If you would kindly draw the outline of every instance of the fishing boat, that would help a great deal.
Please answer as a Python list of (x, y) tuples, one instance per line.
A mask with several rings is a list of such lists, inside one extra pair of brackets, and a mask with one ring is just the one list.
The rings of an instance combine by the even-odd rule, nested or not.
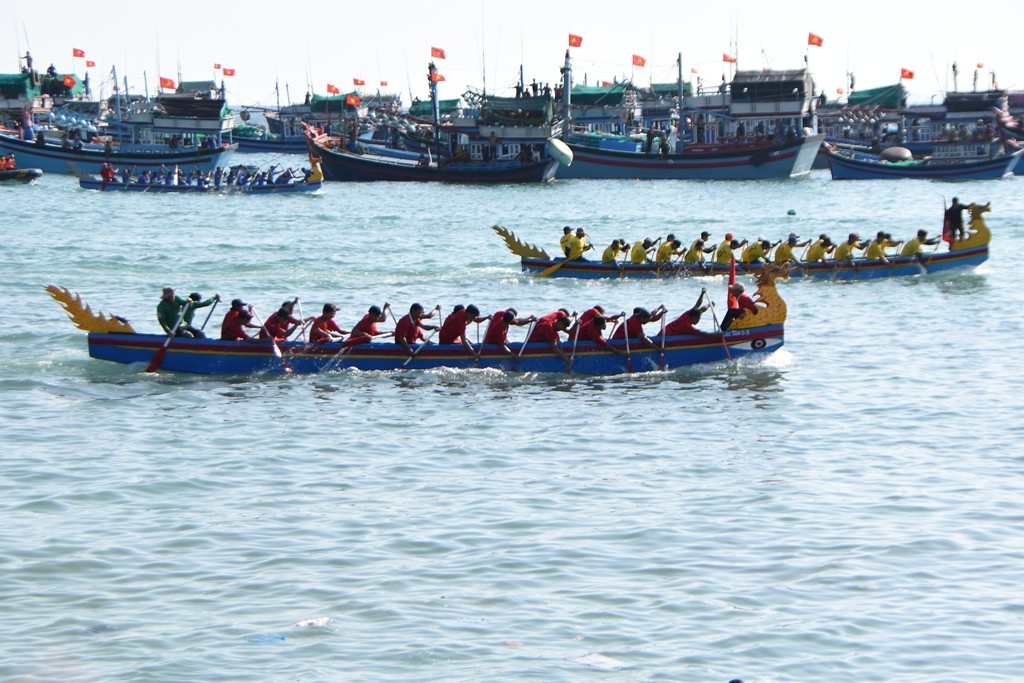
[(212, 82), (182, 83), (179, 92), (160, 95), (153, 100), (130, 101), (114, 98), (118, 116), (101, 122), (103, 132), (90, 140), (58, 138), (54, 130), (35, 131), (32, 125), (23, 125), (19, 135), (0, 134), (0, 154), (14, 154), (19, 166), (36, 167), (47, 173), (70, 173), (69, 163), (83, 172), (98, 174), (104, 163), (110, 163), (120, 168), (135, 168), (138, 172), (176, 166), (211, 171), (218, 166), (226, 168), (238, 145), (229, 140), (234, 117), (229, 116), (223, 90), (217, 90)]
[(163, 178), (148, 182), (137, 177), (105, 181), (102, 177), (73, 170), (82, 189), (110, 192), (137, 192), (155, 194), (206, 194), (211, 193), (257, 195), (299, 194), (316, 192), (322, 189), (323, 174), (318, 159), (310, 158), (311, 167), (298, 174), (289, 169), (284, 171), (273, 181), (267, 181), (266, 172), (248, 171), (239, 181), (236, 168), (222, 174), (215, 172), (194, 176), (187, 182), (166, 182)]
[(16, 168), (14, 169), (6, 169), (0, 170), (0, 182), (15, 182), (27, 184), (32, 183), (37, 179), (43, 175), (43, 171), (38, 168)]
[[(138, 334), (124, 318), (92, 311), (76, 293), (50, 285), (45, 289), (60, 303), (76, 326), (88, 332), (88, 347), (90, 357), (145, 368), (206, 375), (280, 373), (320, 373), (354, 369), (368, 371), (423, 370), (439, 368), (481, 368), (520, 372), (567, 373), (570, 366), (545, 342), (509, 342), (510, 356), (494, 345), (482, 345), (479, 361), (460, 344), (417, 344), (411, 355), (403, 346), (392, 342), (372, 342), (345, 347), (341, 342), (312, 344), (301, 341), (242, 342), (173, 337), (162, 334)], [(766, 270), (753, 297), (759, 313), (738, 319), (726, 333), (702, 335), (651, 336), (656, 348), (631, 346), (626, 339), (608, 340), (608, 344), (624, 353), (625, 358), (592, 342), (561, 341), (559, 348), (572, 359), (571, 374), (600, 375), (666, 370), (702, 363), (712, 363), (775, 351), (783, 345), (786, 304), (778, 295), (774, 281), (781, 273)]]
[(829, 152), (829, 166), (833, 180), (896, 179), (933, 179), (957, 181), (991, 179), (997, 179), (1012, 175), (1024, 151), (1020, 149), (1004, 152), (993, 150), (997, 142), (981, 141), (935, 141), (933, 145), (933, 155), (920, 160), (912, 158), (910, 151), (899, 147), (890, 147), (879, 155), (851, 150), (833, 150)]
[[(885, 260), (856, 258), (849, 262), (818, 262), (794, 261), (788, 263), (788, 277), (850, 281), (921, 275), (976, 267), (988, 259), (991, 233), (982, 215), (990, 210), (990, 205), (971, 204), (967, 207), (971, 217), (965, 239), (952, 241), (947, 251), (936, 250), (919, 256), (890, 256)], [(491, 226), (504, 240), (509, 250), (520, 257), (522, 272), (544, 277), (562, 277), (586, 279), (600, 279), (700, 277), (728, 275), (730, 268), (729, 264), (706, 263), (699, 264), (665, 263), (647, 263), (637, 264), (620, 262), (606, 263), (579, 258), (571, 260), (551, 257), (542, 248), (523, 242), (510, 230), (501, 226)], [(736, 263), (738, 274), (756, 275), (760, 272), (761, 262), (752, 264)]]
[(411, 181), (489, 184), (544, 182), (552, 180), (560, 163), (570, 164), (573, 156), (566, 146), (555, 138), (558, 128), (553, 112), (553, 102), (548, 98), (534, 102), (509, 98), (488, 98), (481, 108), (479, 118), (453, 117), (441, 123), (437, 85), (442, 78), (431, 62), (428, 75), (434, 114), (433, 131), (436, 154), (429, 148), (414, 159), (375, 152), (359, 141), (359, 122), (353, 117), (348, 135), (335, 136), (307, 126), (309, 152), (322, 159), (324, 178), (329, 181)]
[(233, 141), (238, 144), (238, 153), (245, 153), (305, 154), (307, 150), (306, 139), (304, 135), (281, 135), (270, 133), (263, 128), (248, 125), (234, 127), (232, 134)]
[(656, 91), (657, 99), (642, 100), (636, 91), (618, 86), (608, 86), (615, 98), (593, 100), (594, 93), (586, 92), (587, 99), (578, 101), (584, 86), (571, 87), (571, 63), (567, 52), (563, 69), (563, 111), (570, 112), (563, 139), (573, 154), (573, 164), (558, 168), (557, 178), (602, 179), (750, 180), (808, 176), (824, 136), (810, 130), (813, 83), (807, 71), (737, 72), (731, 83), (715, 91), (693, 93), (682, 80), (681, 63), (675, 94)]

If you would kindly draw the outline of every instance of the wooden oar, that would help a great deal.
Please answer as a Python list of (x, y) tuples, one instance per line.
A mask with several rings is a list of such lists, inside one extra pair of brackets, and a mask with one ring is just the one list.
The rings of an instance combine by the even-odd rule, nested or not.
[(220, 299), (216, 298), (203, 324), (200, 329), (202, 332), (205, 328), (211, 317), (216, 307), (219, 303)]
[(559, 269), (568, 262), (576, 259), (567, 257), (566, 258), (551, 266), (546, 269), (537, 275), (541, 278), (546, 278)]
[(524, 340), (514, 361), (513, 370), (515, 370), (518, 365), (519, 361), (523, 354), (536, 323), (536, 320), (530, 322), (530, 324), (527, 330), (526, 336)]
[(438, 329), (432, 330), (425, 340), (415, 349), (413, 351), (400, 367), (400, 369), (405, 369), (408, 365), (415, 357), (428, 343), (437, 332), (439, 328)]
[(575, 358), (580, 327), (577, 321), (575, 328), (571, 353), (567, 369), (568, 376), (572, 377), (572, 371)]
[(732, 362), (733, 360), (731, 353), (725, 340), (725, 331), (721, 329), (717, 318), (714, 300), (709, 299), (710, 307), (712, 312), (714, 324), (719, 331), (722, 339), (722, 343), (728, 360)]
[(261, 318), (255, 310), (250, 305), (250, 309), (260, 326), (263, 332), (266, 333), (269, 338), (274, 355), (281, 361), (286, 373), (292, 373), (292, 368), (283, 355), (275, 340), (274, 336), (270, 334)]
[(667, 310), (663, 312), (661, 320), (661, 344), (660, 351), (659, 370), (663, 371), (666, 369), (665, 364), (666, 336), (665, 332), (666, 326)]
[(298, 308), (299, 316), (301, 322), (301, 330), (300, 330), (303, 342), (306, 343), (307, 341), (306, 331), (307, 323), (306, 323), (302, 312), (301, 303), (297, 296), (295, 300)]
[(168, 335), (160, 349), (155, 353), (146, 371), (147, 372), (154, 372), (158, 370), (167, 352), (169, 345), (174, 338), (177, 330), (183, 321), (187, 312), (191, 307), (191, 303), (186, 303), (177, 321), (168, 333)]
[[(629, 339), (629, 332), (627, 323), (627, 319), (623, 318), (622, 327), (623, 325), (625, 343), (627, 358), (627, 373), (632, 374), (633, 371)], [(624, 316), (625, 312), (623, 311), (622, 315)]]

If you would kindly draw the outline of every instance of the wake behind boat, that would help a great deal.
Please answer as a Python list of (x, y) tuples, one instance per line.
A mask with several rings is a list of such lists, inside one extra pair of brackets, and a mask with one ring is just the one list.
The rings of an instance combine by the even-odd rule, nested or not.
[(694, 364), (719, 362), (777, 350), (783, 345), (786, 305), (775, 289), (774, 278), (784, 275), (777, 271), (766, 270), (752, 299), (758, 313), (737, 318), (726, 332), (651, 336), (652, 346), (642, 345), (629, 336), (592, 342), (577, 338), (558, 342), (559, 355), (547, 341), (508, 342), (509, 355), (497, 344), (477, 345), (471, 354), (462, 343), (434, 344), (423, 341), (410, 352), (399, 343), (375, 341), (350, 345), (341, 342), (309, 343), (302, 341), (229, 341), (180, 337), (164, 334), (138, 334), (126, 319), (92, 311), (75, 293), (51, 285), (45, 288), (62, 305), (76, 326), (88, 332), (89, 355), (93, 358), (163, 370), (199, 374), (320, 373), (351, 369), (374, 371), (419, 370), (442, 368), (482, 368), (509, 371), (602, 375), (665, 370)]

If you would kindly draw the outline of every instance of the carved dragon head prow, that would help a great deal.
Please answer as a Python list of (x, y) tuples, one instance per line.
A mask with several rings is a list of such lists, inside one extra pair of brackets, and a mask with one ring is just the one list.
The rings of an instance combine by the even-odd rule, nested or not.
[(534, 258), (548, 260), (552, 260), (545, 250), (534, 245), (520, 241), (515, 234), (511, 230), (499, 225), (495, 225), (491, 227), (497, 234), (503, 238), (507, 247), (512, 253), (521, 257)]
[(84, 303), (78, 294), (70, 292), (67, 288), (48, 285), (45, 288), (52, 298), (59, 302), (65, 310), (72, 321), (78, 328), (89, 332), (135, 334), (135, 330), (127, 320), (121, 317), (100, 313), (94, 313), (88, 305)]

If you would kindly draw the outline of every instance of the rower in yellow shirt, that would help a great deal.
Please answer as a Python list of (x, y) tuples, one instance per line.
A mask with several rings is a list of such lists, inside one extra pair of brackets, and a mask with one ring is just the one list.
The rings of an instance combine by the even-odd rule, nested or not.
[(893, 247), (898, 246), (903, 242), (895, 242), (891, 240), (891, 235), (883, 231), (878, 231), (876, 238), (870, 241), (866, 247), (865, 258), (869, 260), (879, 260), (885, 263), (889, 263), (889, 260), (885, 253), (886, 247)]
[(725, 238), (718, 246), (715, 253), (714, 260), (716, 264), (724, 265), (728, 265), (734, 256), (734, 251), (742, 247), (747, 244), (747, 240), (740, 241), (735, 239), (733, 233), (726, 233)]
[(835, 250), (835, 246), (827, 235), (821, 234), (819, 237), (809, 248), (806, 255), (806, 261), (808, 264), (818, 262), (827, 262), (826, 256)]
[(563, 227), (563, 235), (560, 239), (560, 247), (564, 256), (569, 256), (570, 251), (567, 245), (568, 241), (573, 238), (573, 232), (570, 226), (567, 225)]
[(802, 243), (799, 242), (799, 236), (791, 232), (786, 241), (777, 247), (774, 257), (774, 263), (779, 264), (790, 262), (797, 262), (798, 260), (792, 251), (799, 247), (806, 247), (812, 243), (808, 240)]
[(657, 264), (671, 263), (674, 257), (682, 254), (681, 248), (682, 244), (679, 240), (670, 235), (674, 239), (665, 242), (657, 249), (655, 260)]
[(759, 237), (744, 249), (741, 255), (740, 262), (747, 264), (752, 264), (768, 260), (767, 259), (768, 254), (773, 247), (778, 245), (778, 242), (774, 245), (764, 237)]
[(656, 243), (648, 238), (646, 238), (641, 241), (637, 241), (633, 246), (630, 253), (630, 262), (634, 264), (642, 264), (649, 261), (648, 256), (649, 252), (653, 250)]
[(618, 256), (621, 251), (626, 251), (621, 240), (616, 239), (603, 251), (601, 262), (608, 264), (617, 262)]
[(917, 230), (917, 236), (906, 242), (899, 256), (916, 256), (920, 261), (923, 257), (921, 246), (925, 245), (932, 246), (937, 244), (941, 241), (941, 237), (935, 237), (930, 239), (927, 237), (928, 233), (925, 229)]
[(855, 265), (853, 252), (856, 250), (862, 250), (866, 248), (869, 243), (860, 241), (858, 233), (850, 233), (847, 241), (837, 246), (834, 253), (833, 260), (837, 264), (843, 262)]

